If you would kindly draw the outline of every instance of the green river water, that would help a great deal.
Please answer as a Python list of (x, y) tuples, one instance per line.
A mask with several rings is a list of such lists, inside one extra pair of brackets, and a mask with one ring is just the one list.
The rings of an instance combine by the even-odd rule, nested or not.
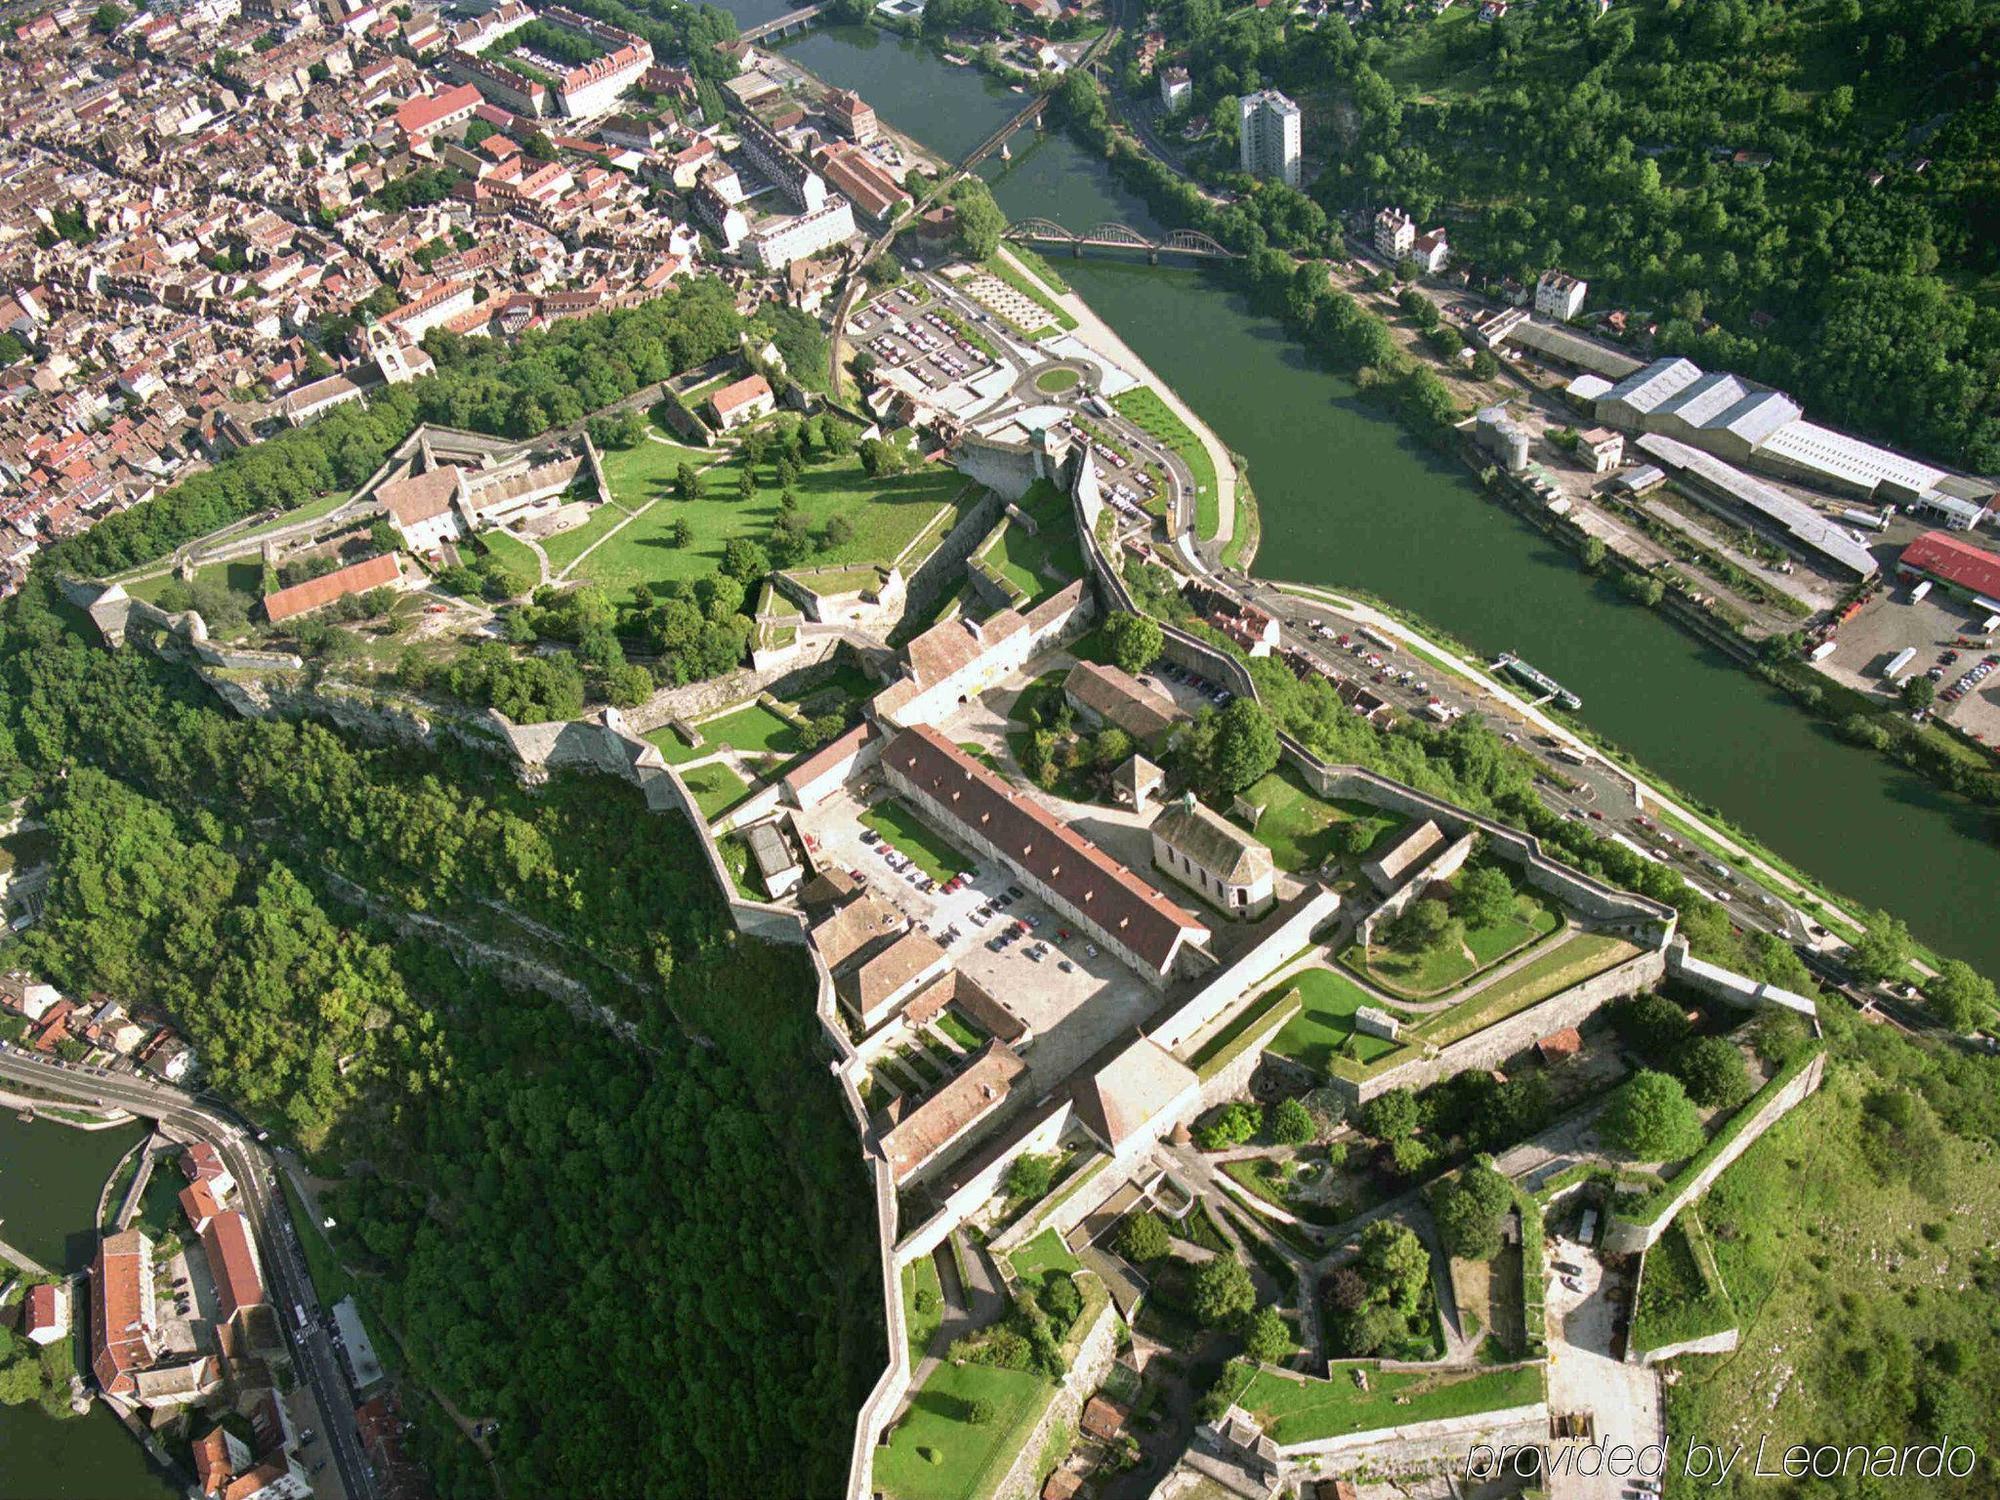
[[(1072, 287), (1243, 456), (1261, 504), (1265, 537), (1254, 567), (1259, 576), (1362, 588), (1416, 612), (1484, 652), (1513, 649), (1583, 696), (1583, 718), (1673, 783), (1715, 806), (1786, 857), (1859, 900), (1897, 910), (1927, 942), (2000, 975), (2000, 933), (1986, 923), (1986, 905), (2000, 886), (1993, 817), (1876, 756), (1851, 747), (1722, 655), (1579, 572), (1571, 556), (1483, 496), (1466, 469), (1416, 444), (1394, 420), (1356, 398), (1351, 382), (1309, 364), (1276, 321), (1258, 314), (1217, 274), (1094, 257), (1059, 262)], [(848, 28), (817, 29), (784, 45), (784, 54), (834, 84), (858, 90), (889, 124), (953, 158), (972, 148), (1022, 103), (1022, 96), (894, 36)], [(1164, 229), (1104, 165), (1061, 134), (1015, 136), (1013, 161), (981, 167), (1010, 218), (1049, 217), (1076, 231), (1113, 219), (1153, 233)], [(735, 12), (751, 25), (784, 8), (769, 0), (742, 0)]]
[[(46, 1120), (23, 1124), (12, 1109), (0, 1109), (0, 1239), (52, 1269), (76, 1271), (87, 1265), (95, 1245), (94, 1222), (100, 1189), (116, 1163), (146, 1132), (140, 1124), (89, 1133)], [(144, 1451), (100, 1402), (85, 1417), (54, 1420), (36, 1406), (0, 1406), (0, 1496), (7, 1500), (161, 1500), (178, 1492), (152, 1469)], [(13, 1273), (0, 1269), (0, 1283)]]

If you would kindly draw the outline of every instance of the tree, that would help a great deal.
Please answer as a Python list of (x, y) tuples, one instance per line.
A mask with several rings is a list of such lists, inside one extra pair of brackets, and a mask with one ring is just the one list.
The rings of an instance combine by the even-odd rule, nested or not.
[(849, 545), (855, 538), (856, 526), (850, 517), (837, 513), (828, 519), (822, 533), (822, 544), (828, 550), (835, 550)]
[(1238, 1146), (1252, 1139), (1262, 1129), (1263, 1115), (1261, 1107), (1252, 1102), (1236, 1101), (1223, 1107), (1212, 1120), (1197, 1126), (1194, 1133), (1202, 1149), (1212, 1151)]
[(1255, 1305), (1255, 1290), (1247, 1268), (1232, 1255), (1218, 1255), (1198, 1266), (1190, 1280), (1190, 1306), (1198, 1320), (1211, 1327), (1226, 1327), (1247, 1315)]
[(1648, 1058), (1663, 1061), (1677, 1054), (1685, 1042), (1690, 1029), (1686, 1014), (1679, 1005), (1658, 993), (1649, 993), (1613, 1007), (1611, 1013), (1612, 1026), (1624, 1041)]
[(1955, 1033), (1969, 1033), (1991, 1020), (2000, 1005), (1993, 982), (1979, 974), (1963, 961), (1954, 959), (1943, 963), (1937, 976), (1924, 987), (1925, 999), (1944, 1025)]
[(1316, 1135), (1316, 1126), (1311, 1113), (1297, 1097), (1288, 1096), (1279, 1102), (1270, 1117), (1270, 1133), (1273, 1140), (1280, 1144), (1296, 1146), (1306, 1144)]
[(1246, 788), (1274, 769), (1281, 753), (1277, 733), (1267, 711), (1257, 702), (1240, 697), (1219, 712), (1204, 713), (1190, 737), (1189, 758), (1203, 787), (1215, 796), (1228, 797)]
[(1455, 895), (1455, 903), (1458, 914), (1469, 928), (1480, 929), (1495, 927), (1513, 916), (1515, 892), (1506, 872), (1489, 864), (1469, 872), (1459, 881)]
[(1135, 675), (1143, 671), (1160, 656), (1164, 643), (1162, 628), (1149, 617), (1119, 610), (1111, 614), (1102, 627), (1112, 662), (1121, 669)]
[(1691, 1099), (1703, 1106), (1729, 1108), (1741, 1103), (1753, 1090), (1742, 1052), (1725, 1037), (1710, 1036), (1696, 1039), (1684, 1048), (1674, 1066), (1675, 1075), (1682, 1081)]
[(1871, 916), (1861, 937), (1847, 952), (1847, 965), (1864, 981), (1877, 982), (1902, 973), (1912, 949), (1911, 938), (1905, 922), (1878, 908)]
[(1170, 1236), (1163, 1220), (1152, 1210), (1143, 1210), (1130, 1216), (1121, 1229), (1118, 1242), (1120, 1252), (1134, 1263), (1142, 1266), (1161, 1259), (1171, 1253)]
[(967, 1404), (966, 1419), (971, 1425), (980, 1426), (988, 1425), (994, 1420), (996, 1413), (994, 1402), (985, 1398), (975, 1398)]
[(1934, 704), (1937, 694), (1936, 683), (1927, 675), (1917, 675), (1909, 678), (1902, 684), (1899, 694), (1903, 703), (1910, 711), (1920, 713), (1929, 710)]
[(1772, 1067), (1784, 1067), (1811, 1041), (1811, 1034), (1802, 1018), (1790, 1009), (1771, 1007), (1759, 1016), (1752, 1029), (1753, 1045), (1760, 1059)]
[(1412, 902), (1388, 924), (1383, 934), (1390, 945), (1407, 952), (1424, 952), (1441, 945), (1452, 925), (1451, 911), (1442, 900), (1426, 897)]
[(1475, 351), (1470, 370), (1472, 377), (1481, 381), (1490, 381), (1498, 374), (1499, 360), (1490, 350), (1482, 348)]
[(1005, 1180), (1006, 1192), (1015, 1199), (1036, 1200), (1047, 1192), (1053, 1178), (1055, 1158), (1047, 1155), (1023, 1154), (1015, 1159), (1008, 1169)]
[(1600, 1133), (1612, 1145), (1641, 1161), (1676, 1161), (1693, 1154), (1703, 1144), (1704, 1136), (1699, 1116), (1678, 1077), (1643, 1069), (1615, 1091), (1599, 1122)]
[(1406, 1226), (1391, 1219), (1379, 1219), (1368, 1225), (1361, 1235), (1356, 1266), (1370, 1288), (1370, 1301), (1389, 1305), (1407, 1316), (1417, 1311), (1431, 1282), (1430, 1254), (1419, 1237)]
[(770, 571), (769, 559), (763, 548), (745, 538), (737, 537), (730, 540), (725, 545), (721, 562), (721, 573), (745, 583), (758, 579)]
[(107, 3), (100, 6), (93, 15), (92, 28), (100, 34), (107, 35), (115, 33), (130, 17), (130, 13), (118, 4)]
[(1351, 856), (1358, 857), (1367, 853), (1380, 835), (1381, 826), (1370, 818), (1354, 818), (1343, 824), (1340, 831), (1340, 840), (1343, 851)]
[(1275, 1364), (1283, 1362), (1295, 1347), (1289, 1328), (1275, 1307), (1268, 1304), (1258, 1308), (1249, 1321), (1244, 1334), (1246, 1357), (1262, 1363)]
[(746, 462), (739, 475), (737, 487), (737, 497), (740, 502), (747, 503), (755, 499), (758, 492), (758, 485), (755, 472), (755, 464)]
[(982, 261), (995, 254), (1006, 225), (1006, 216), (998, 207), (987, 184), (975, 175), (968, 174), (956, 183), (950, 193), (950, 200), (955, 212), (955, 229), (960, 248), (969, 260)]
[(1415, 1130), (1419, 1122), (1419, 1110), (1415, 1094), (1405, 1086), (1385, 1091), (1361, 1106), (1360, 1123), (1364, 1132), (1377, 1140), (1393, 1142), (1408, 1138)]
[(674, 548), (685, 548), (693, 544), (694, 538), (694, 530), (690, 522), (684, 517), (675, 519), (669, 531), (669, 541)]
[(1481, 1158), (1435, 1189), (1431, 1196), (1431, 1210), (1447, 1253), (1460, 1259), (1491, 1260), (1502, 1247), (1502, 1224), (1514, 1205), (1513, 1191), (1505, 1178), (1493, 1169), (1490, 1158)]

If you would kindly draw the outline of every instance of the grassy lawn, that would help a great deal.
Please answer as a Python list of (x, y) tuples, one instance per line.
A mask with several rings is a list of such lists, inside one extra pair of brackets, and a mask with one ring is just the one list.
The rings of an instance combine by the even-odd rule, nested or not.
[(1348, 1216), (1345, 1210), (1325, 1203), (1295, 1199), (1289, 1191), (1287, 1175), (1283, 1164), (1269, 1158), (1251, 1157), (1222, 1162), (1222, 1169), (1228, 1176), (1268, 1203), (1310, 1223), (1329, 1225), (1338, 1223)]
[(1699, 1227), (1699, 1218), (1692, 1206), (1673, 1223), (1659, 1241), (1646, 1252), (1641, 1293), (1631, 1332), (1632, 1347), (1642, 1352), (1726, 1331), (1739, 1323), (1736, 1309), (1719, 1277), (1713, 1274), (1713, 1253)]
[(1240, 1054), (1249, 1037), (1271, 1021), (1278, 1010), (1299, 1004), (1296, 987), (1288, 982), (1274, 987), (1248, 1006), (1203, 1044), (1189, 1063), (1203, 1077), (1212, 1076)]
[[(260, 559), (254, 555), (242, 559), (209, 563), (196, 568), (195, 583), (218, 584), (243, 596), (248, 605), (261, 601), (263, 571)], [(177, 577), (176, 572), (170, 571), (128, 586), (127, 594), (147, 602), (155, 602), (159, 596)]]
[(899, 802), (886, 800), (863, 812), (860, 821), (894, 845), (898, 852), (914, 860), (927, 876), (942, 882), (971, 867), (970, 861)]
[[(974, 1500), (996, 1485), (1056, 1389), (1039, 1374), (977, 1365), (953, 1366), (945, 1363), (931, 1373), (875, 1462), (875, 1484), (891, 1500)], [(991, 1422), (977, 1426), (967, 1420), (973, 1401), (990, 1401), (996, 1414)]]
[(1495, 925), (1465, 931), (1464, 945), (1440, 944), (1412, 953), (1378, 945), (1364, 952), (1356, 945), (1342, 953), (1342, 962), (1357, 970), (1380, 987), (1404, 998), (1429, 999), (1466, 983), (1476, 975), (1558, 928), (1559, 918), (1531, 897), (1517, 894), (1514, 914)]
[(713, 745), (698, 747), (691, 746), (669, 726), (663, 726), (644, 737), (659, 750), (668, 764), (678, 765), (711, 754)]
[(1039, 481), (1020, 502), (1020, 507), (1036, 521), (1034, 533), (1011, 519), (1001, 527), (997, 536), (978, 554), (1026, 595), (1022, 608), (1035, 603), (1083, 574), (1082, 553), (1067, 497), (1045, 481)]
[(1365, 1391), (1353, 1380), (1352, 1366), (1335, 1364), (1329, 1380), (1287, 1378), (1262, 1369), (1253, 1376), (1237, 1400), (1282, 1445), (1534, 1404), (1543, 1396), (1543, 1370), (1538, 1366), (1515, 1370), (1439, 1373), (1368, 1369), (1369, 1389)]
[(805, 747), (795, 726), (763, 705), (756, 702), (695, 726), (710, 746), (720, 745), (746, 751), (766, 751), (790, 756), (802, 752)]
[[(913, 1362), (924, 1356), (943, 1319), (943, 1306), (940, 1282), (934, 1258), (928, 1254), (919, 1257), (903, 1270), (902, 1274), (907, 1333)], [(929, 1293), (930, 1311), (919, 1311), (917, 1304), (919, 1291)]]
[(1204, 445), (1177, 415), (1151, 390), (1141, 386), (1114, 398), (1112, 404), (1124, 417), (1178, 454), (1187, 466), (1196, 485), (1196, 525), (1199, 538), (1212, 539), (1218, 530), (1220, 510), (1216, 470)]
[(1045, 371), (1034, 382), (1036, 390), (1048, 394), (1057, 394), (1073, 389), (1081, 378), (1075, 370), (1063, 367)]
[(520, 540), (502, 531), (490, 530), (480, 534), (480, 542), (513, 573), (525, 580), (531, 588), (540, 581), (541, 573), (540, 561), (532, 550)]
[(750, 785), (732, 768), (723, 762), (715, 762), (686, 771), (683, 778), (703, 815), (711, 821), (749, 795)]
[(1033, 1237), (1009, 1256), (1010, 1263), (1017, 1276), (1037, 1283), (1049, 1273), (1072, 1274), (1081, 1269), (1081, 1264), (1069, 1251), (1054, 1229), (1050, 1228)]
[(1377, 826), (1376, 842), (1383, 842), (1407, 821), (1354, 800), (1330, 801), (1316, 796), (1288, 769), (1268, 774), (1242, 794), (1247, 801), (1264, 806), (1254, 833), (1269, 847), (1279, 868), (1292, 872), (1316, 870), (1329, 860), (1342, 856), (1345, 824), (1364, 820)]
[(1303, 1002), (1303, 1010), (1278, 1035), (1267, 1050), (1326, 1072), (1337, 1055), (1366, 1064), (1400, 1049), (1398, 1043), (1356, 1032), (1351, 1017), (1360, 1006), (1374, 1003), (1371, 997), (1350, 979), (1327, 968), (1307, 969), (1284, 983), (1286, 988), (1297, 987)]
[(948, 1009), (939, 1015), (934, 1024), (941, 1031), (967, 1050), (976, 1050), (984, 1041), (980, 1032), (959, 1016), (955, 1010)]
[(1465, 1003), (1442, 1011), (1406, 1031), (1405, 1039), (1441, 1046), (1462, 1038), (1627, 960), (1639, 952), (1635, 945), (1609, 934), (1578, 933), (1489, 987), (1469, 997)]
[[(782, 493), (771, 462), (759, 468), (759, 492), (748, 502), (739, 499), (738, 486), (744, 459), (733, 452), (702, 476), (703, 498), (683, 501), (675, 493), (676, 470), (682, 462), (699, 469), (700, 462), (681, 449), (645, 442), (603, 455), (605, 474), (616, 501), (633, 510), (657, 499), (646, 514), (589, 557), (579, 571), (617, 597), (627, 596), (634, 585), (705, 577), (717, 570), (726, 542), (738, 537), (764, 542), (777, 518)], [(817, 530), (836, 514), (853, 524), (854, 536), (841, 546), (820, 550), (801, 561), (801, 566), (842, 566), (890, 562), (931, 525), (939, 510), (969, 490), (965, 478), (941, 465), (878, 480), (864, 475), (858, 459), (850, 456), (809, 464), (792, 487), (801, 511)], [(674, 547), (671, 537), (675, 524), (685, 519), (694, 534), (688, 547)]]
[(629, 519), (629, 511), (614, 503), (597, 505), (582, 524), (544, 539), (542, 545), (554, 573), (561, 573), (575, 563), (577, 558), (623, 521)]

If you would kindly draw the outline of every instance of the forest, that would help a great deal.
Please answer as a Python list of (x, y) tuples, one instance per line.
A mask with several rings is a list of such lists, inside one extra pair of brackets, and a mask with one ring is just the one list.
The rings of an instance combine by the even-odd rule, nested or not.
[[(782, 1494), (829, 1494), (846, 1470), (852, 1415), (883, 1359), (872, 1211), (853, 1131), (828, 1069), (804, 953), (738, 937), (682, 821), (646, 813), (635, 787), (564, 775), (530, 792), (496, 761), (353, 742), (317, 724), (236, 720), (185, 672), (137, 649), (111, 654), (87, 645), (37, 578), (0, 616), (0, 779), (47, 821), (54, 848), (48, 915), (9, 955), (72, 990), (144, 997), (168, 1008), (199, 1051), (209, 1084), (298, 1145), (335, 1189), (342, 1247), (417, 1383), (501, 1424), (494, 1443), (502, 1477), (514, 1493), (676, 1496), (727, 1494), (751, 1471)], [(412, 912), (581, 981), (585, 999), (632, 1023), (626, 1040), (589, 1013), (452, 958), (453, 946), (397, 927)], [(447, 1500), (492, 1494), (484, 1468), (441, 1422), (422, 1442)]]
[[(1173, 0), (1160, 12), (1171, 58), (1184, 55), (1196, 88), (1191, 112), (1214, 117), (1213, 156), (1194, 162), (1197, 175), (1244, 195), (1220, 210), (1154, 164), (1113, 155), (1159, 205), (1245, 249), (1332, 250), (1339, 215), (1393, 204), (1449, 229), (1457, 257), (1489, 284), (1557, 266), (1592, 282), (1591, 309), (1623, 306), (1657, 329), (1658, 348), (1786, 388), (1815, 416), (1975, 470), (2000, 465), (2000, 310), (1994, 298), (2000, 197), (1991, 73), (2000, 15), (1973, 0), (1803, 0), (1719, 0), (1701, 5), (1625, 0), (1600, 17), (1592, 0), (1545, 0), (1483, 25), (1462, 4), (1437, 17), (1429, 5), (1386, 0), (1367, 21), (1305, 29), (1266, 9), (1223, 10), (1216, 0)], [(1238, 95), (1269, 85), (1293, 91), (1307, 112), (1309, 195), (1266, 182), (1253, 186), (1234, 169), (1234, 107)], [(1073, 124), (1107, 145), (1104, 123), (1080, 79), (1063, 87)]]

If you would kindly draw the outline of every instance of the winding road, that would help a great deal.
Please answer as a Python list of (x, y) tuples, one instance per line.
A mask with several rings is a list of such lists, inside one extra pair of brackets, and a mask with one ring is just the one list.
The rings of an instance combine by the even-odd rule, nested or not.
[[(348, 1500), (375, 1500), (379, 1492), (353, 1420), (353, 1400), (343, 1371), (323, 1324), (323, 1316), (276, 1175), (274, 1155), (257, 1140), (257, 1132), (224, 1103), (133, 1075), (41, 1058), (0, 1042), (0, 1077), (84, 1102), (117, 1105), (215, 1145), (239, 1185), (239, 1205), (252, 1229), (273, 1309), (295, 1351), (297, 1369), (318, 1410), (315, 1428), (329, 1447)], [(296, 1305), (306, 1309), (307, 1327), (301, 1331), (291, 1310)]]

